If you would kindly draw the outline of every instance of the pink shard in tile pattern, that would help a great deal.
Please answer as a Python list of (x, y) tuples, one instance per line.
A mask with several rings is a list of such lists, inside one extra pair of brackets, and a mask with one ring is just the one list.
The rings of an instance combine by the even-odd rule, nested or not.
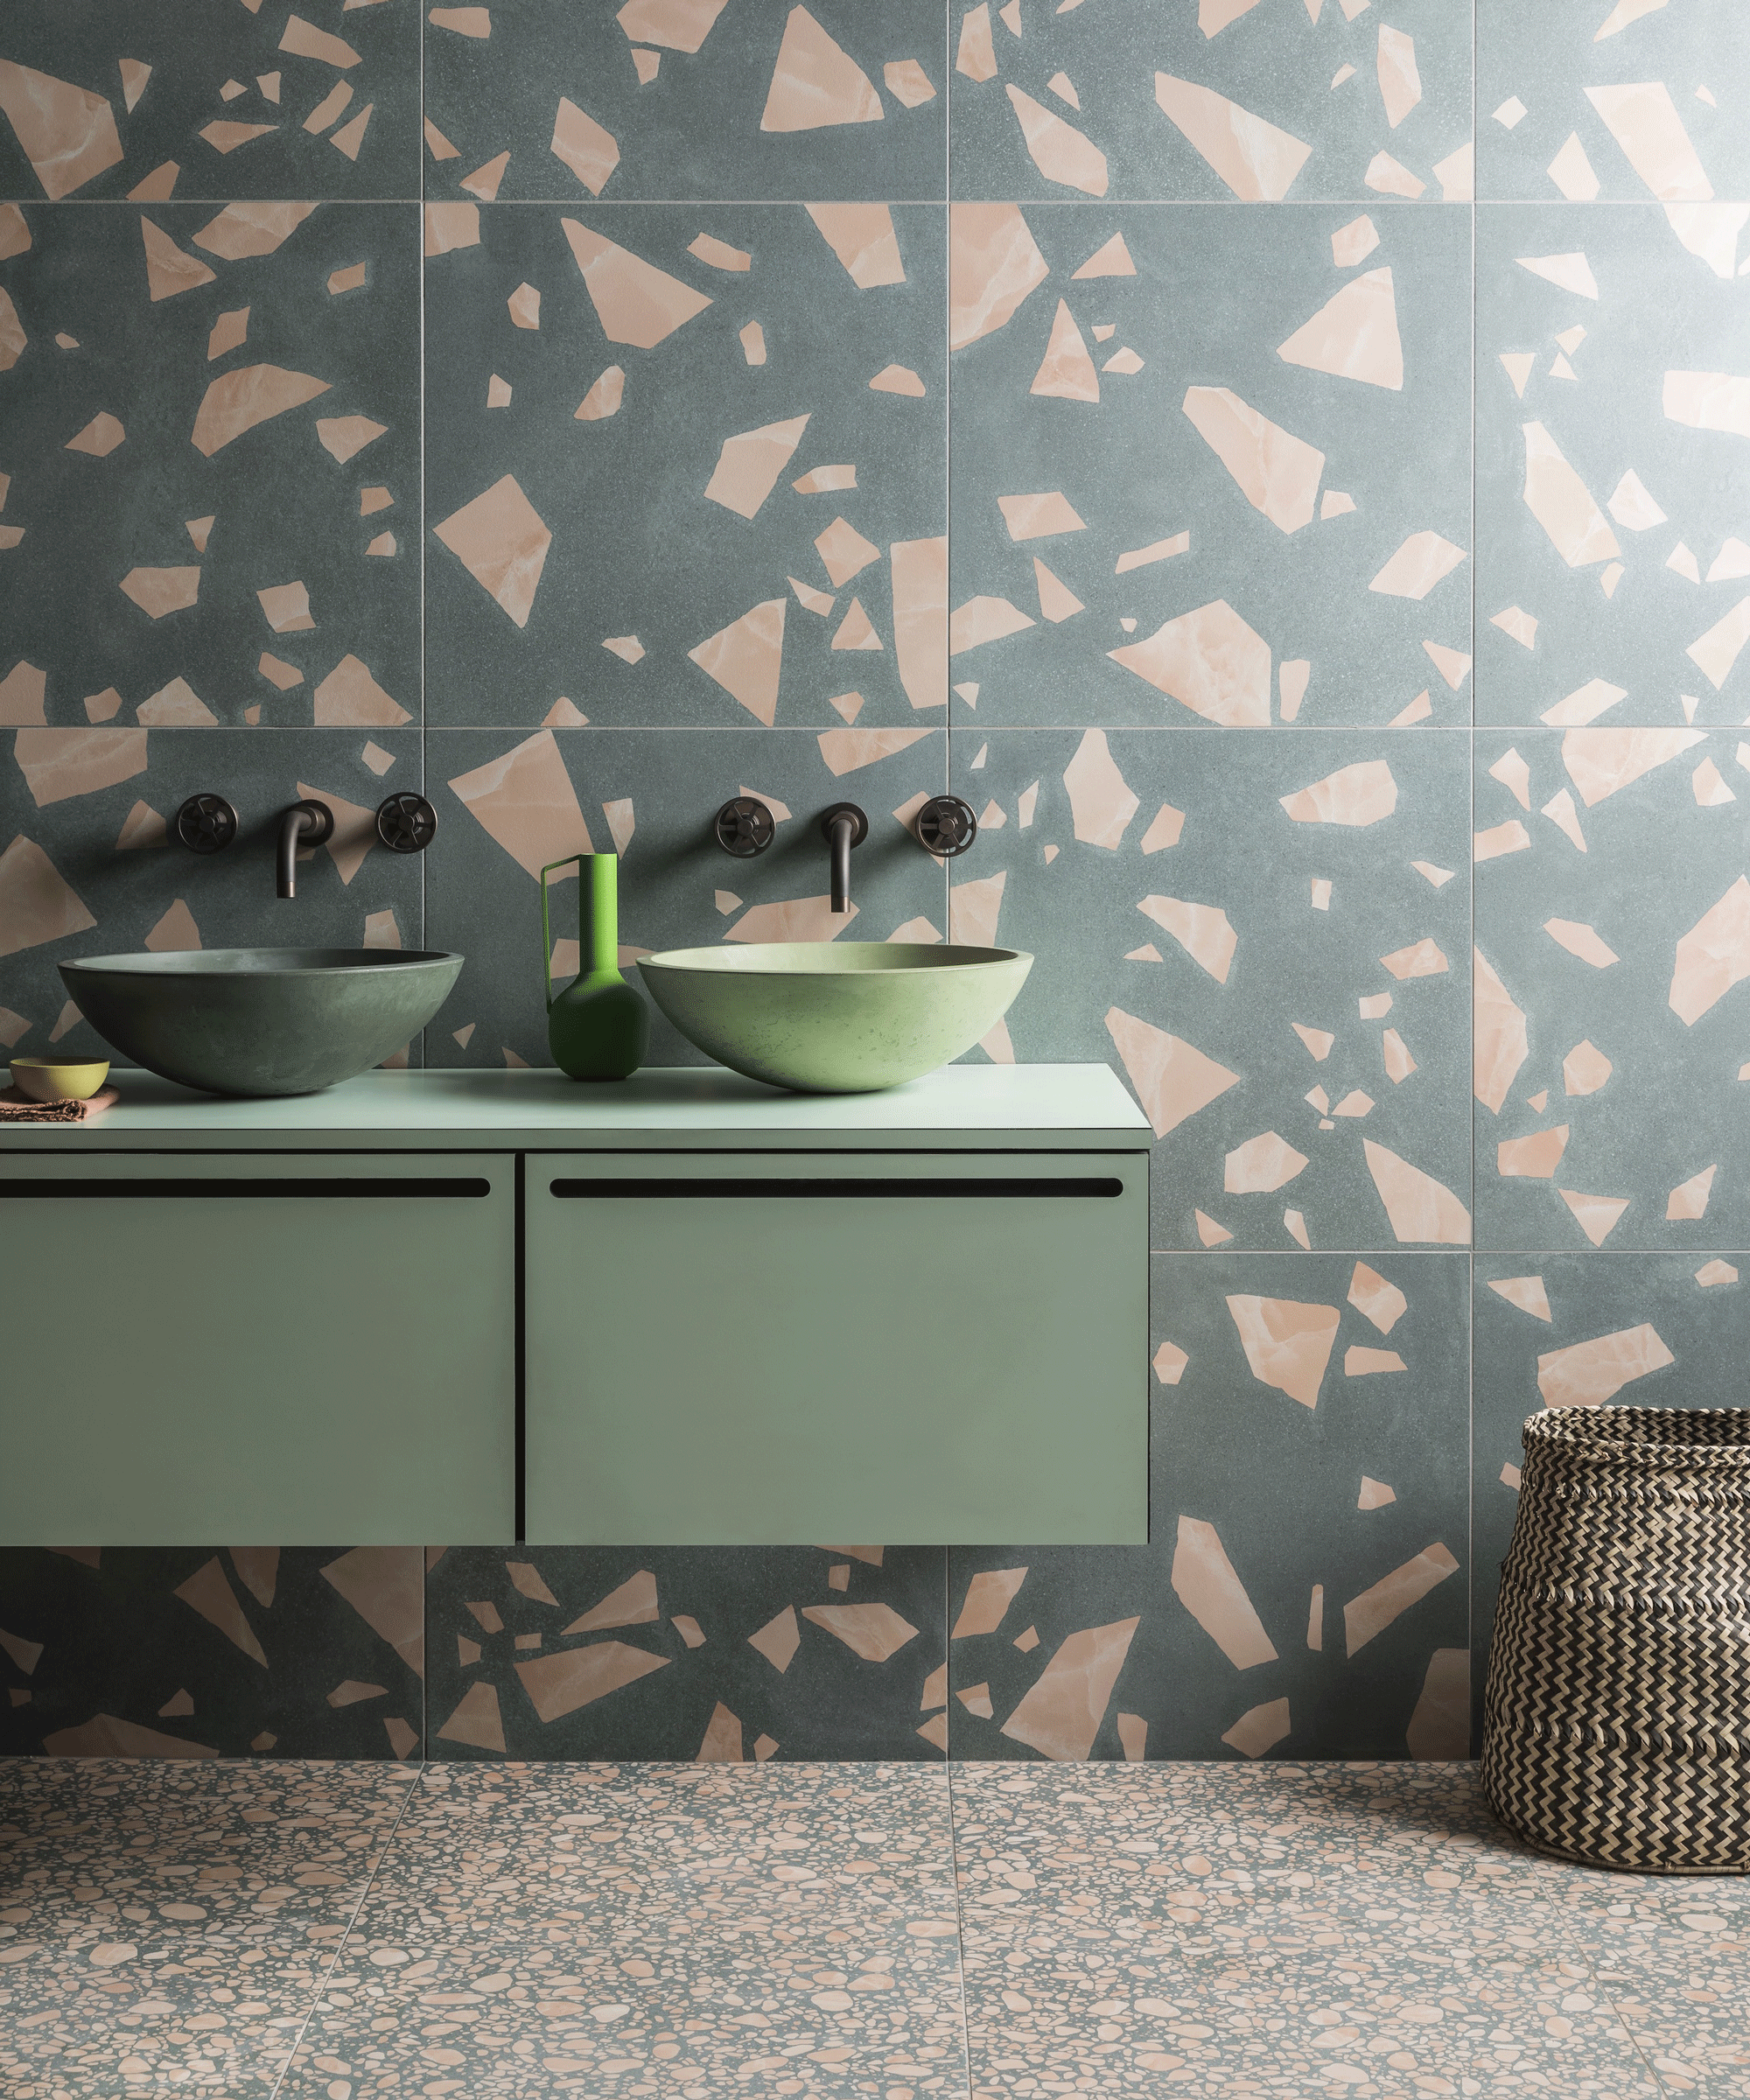
[(411, 718), (382, 687), (359, 657), (347, 653), (317, 686), (313, 693), (314, 722), (319, 725), (399, 726)]
[(1665, 85), (1658, 80), (1620, 85), (1586, 87), (1585, 93), (1637, 174), (1655, 197), (1666, 203), (1711, 200), (1715, 193)]
[[(208, 266), (178, 246), (169, 234), (143, 214), (140, 221), (147, 272), (148, 291), (153, 304), (214, 281), (215, 274)], [(209, 359), (219, 354), (209, 347)]]
[(1060, 299), (1047, 347), (1029, 390), (1034, 396), (1097, 402), (1100, 398), (1098, 377), (1082, 337), (1066, 301)]
[(1543, 424), (1533, 421), (1522, 426), (1525, 449), (1524, 501), (1558, 552), (1571, 568), (1585, 567), (1620, 552), (1617, 540), (1594, 499)]
[(1696, 430), (1750, 437), (1750, 377), (1716, 372), (1668, 370), (1664, 375), (1662, 400), (1663, 412), (1668, 419)]
[(699, 51), (725, 5), (727, 0), (627, 0), (614, 18), (628, 39), (692, 54)]
[(0, 956), (10, 955), (94, 928), (97, 922), (36, 842), (19, 833), (0, 854)]
[(1157, 1138), (1164, 1136), (1207, 1106), (1228, 1088), (1240, 1083), (1241, 1075), (1222, 1067), (1187, 1042), (1114, 1006), (1105, 1015), (1105, 1026)]
[(1008, 1607), (1027, 1575), (1026, 1567), (986, 1571), (973, 1574), (949, 1638), (959, 1639), (994, 1633), (998, 1629)]
[(949, 898), (949, 942), (976, 947), (991, 948), (997, 944), (998, 920), (1006, 881), (1006, 870), (996, 875), (953, 886)]
[(562, 96), (557, 105), (550, 150), (592, 194), (598, 197), (613, 173), (620, 157), (617, 140), (602, 125), (568, 98)]
[(923, 729), (858, 730), (848, 728), (820, 732), (816, 738), (823, 761), (836, 778), (869, 766), (909, 747), (932, 732)]
[(1219, 1737), (1221, 1740), (1249, 1758), (1260, 1758), (1292, 1732), (1291, 1701), (1284, 1697), (1251, 1707)]
[(1167, 620), (1148, 639), (1107, 653), (1115, 661), (1201, 718), (1224, 726), (1263, 726), (1270, 721), (1270, 648), (1224, 599), (1218, 599)]
[(788, 13), (760, 125), (762, 133), (786, 133), (880, 121), (886, 116), (878, 94), (867, 76), (803, 5), (796, 5)]
[(1503, 1176), (1551, 1180), (1566, 1147), (1570, 1133), (1569, 1125), (1559, 1125), (1516, 1138), (1500, 1141), (1497, 1146), (1497, 1172)]
[(1139, 1620), (1133, 1618), (1070, 1634), (1054, 1652), (1040, 1677), (1002, 1726), (1002, 1733), (1056, 1760), (1080, 1760), (1088, 1757)]
[(661, 1617), (656, 1578), (652, 1571), (641, 1570), (635, 1572), (576, 1620), (560, 1629), (562, 1637), (634, 1625), (654, 1623)]
[(648, 349), (654, 346), (713, 303), (710, 298), (574, 220), (566, 218), (560, 222), (607, 340)]
[(1224, 1160), (1224, 1193), (1268, 1193), (1280, 1187), (1298, 1176), (1309, 1163), (1307, 1158), (1272, 1130), (1253, 1138), (1227, 1153)]
[(122, 579), (120, 588), (125, 595), (156, 621), (176, 611), (188, 609), (197, 602), (201, 571), (198, 566), (166, 568), (134, 568)]
[(1223, 909), (1152, 894), (1142, 900), (1138, 908), (1163, 928), (1215, 982), (1225, 984), (1237, 946), (1237, 937)]
[(1476, 1098), (1498, 1116), (1517, 1074), (1529, 1055), (1528, 1020), (1479, 948), (1474, 952), (1474, 1089)]
[(781, 598), (763, 602), (688, 652), (689, 658), (768, 728), (774, 721), (780, 674), (787, 600)]
[(1176, 1596), (1236, 1670), (1243, 1670), (1278, 1659), (1278, 1653), (1213, 1524), (1180, 1515), (1170, 1581)]
[(125, 440), (124, 426), (108, 411), (98, 414), (72, 438), (67, 441), (65, 448), (101, 458), (107, 457)]
[(212, 361), (242, 344), (247, 339), (249, 308), (246, 307), (222, 313), (217, 318), (209, 334), (207, 348), (207, 360)]
[(1169, 120), (1236, 197), (1246, 201), (1278, 201), (1285, 197), (1312, 150), (1309, 145), (1213, 90), (1158, 71), (1154, 75), (1155, 100)]
[(1471, 1659), (1467, 1648), (1435, 1648), (1430, 1660), (1422, 1687), (1406, 1729), (1406, 1746), (1412, 1759), (1429, 1761), (1462, 1761), (1469, 1754), (1471, 1723)]
[(1353, 828), (1367, 828), (1390, 816), (1396, 808), (1397, 788), (1387, 760), (1376, 760), (1354, 763), (1296, 793), (1279, 798), (1281, 806), (1294, 822), (1327, 823)]
[(202, 945), (198, 929), (186, 900), (178, 898), (144, 937), (143, 946), (151, 952), (178, 952), (200, 949)]
[(989, 0), (980, 0), (980, 4), (963, 12), (956, 52), (956, 70), (970, 80), (981, 83), (995, 77), (998, 70), (991, 34)]
[(1448, 972), (1450, 965), (1446, 957), (1432, 939), (1425, 939), (1379, 959), (1382, 964), (1399, 982)]
[(903, 688), (914, 710), (948, 705), (947, 664), (948, 652), (948, 546), (946, 536), (892, 543), (889, 550), (895, 662)]
[(948, 647), (951, 657), (1036, 626), (1038, 622), (1006, 599), (982, 595), (970, 599), (954, 611), (948, 621)]
[(552, 536), (513, 475), (508, 473), (432, 529), (519, 628), (527, 627)]
[(1704, 1217), (1718, 1165), (1711, 1165), (1673, 1189), (1668, 1197), (1665, 1215), (1667, 1221), (1694, 1221)]
[[(724, 438), (714, 472), (704, 492), (706, 497), (748, 520), (755, 517), (794, 453), (810, 417), (807, 414)], [(870, 548), (868, 558), (873, 558), (877, 550)], [(835, 584), (845, 579), (834, 574)]]
[(667, 1665), (669, 1659), (621, 1642), (605, 1642), (559, 1651), (514, 1664), (515, 1671), (540, 1719), (550, 1723)]
[(1423, 97), (1412, 37), (1398, 30), (1382, 24), (1378, 31), (1376, 73), (1390, 129), (1396, 130)]
[(858, 289), (873, 289), (906, 282), (906, 276), (891, 212), (886, 204), (813, 204), (804, 208)]
[(605, 420), (617, 413), (621, 404), (626, 374), (621, 366), (611, 365), (601, 373), (592, 385), (575, 413), (573, 419), (582, 421)]
[(884, 81), (889, 92), (906, 108), (921, 107), (935, 98), (936, 91), (920, 63), (914, 59), (886, 62), (884, 67)]
[(552, 731), (542, 730), (488, 764), (450, 780), (449, 786), (493, 838), (534, 878), (542, 866), (577, 852), (594, 851), (587, 826)]
[(1347, 1653), (1350, 1657), (1458, 1569), (1460, 1563), (1444, 1544), (1437, 1543), (1427, 1548), (1347, 1604), (1344, 1608)]
[(424, 256), (431, 257), (480, 244), (479, 206), (474, 203), (446, 202), (428, 202), (424, 206)]
[(1592, 1245), (1599, 1246), (1607, 1238), (1629, 1205), (1629, 1199), (1616, 1199), (1559, 1188), (1558, 1192)]
[(1130, 789), (1110, 754), (1105, 733), (1097, 728), (1086, 731), (1062, 778), (1069, 796), (1076, 840), (1115, 850), (1139, 806), (1138, 798)]
[(14, 739), (13, 757), (38, 807), (107, 788), (146, 771), (148, 733), (138, 728), (56, 728), (19, 727)]
[(1087, 529), (1084, 522), (1060, 491), (1000, 496), (997, 499), (1012, 541), (1018, 543), (1032, 538)]
[(44, 1754), (52, 1757), (149, 1758), (157, 1759), (206, 1759), (220, 1756), (218, 1749), (101, 1712), (81, 1726), (51, 1732), (43, 1739)]
[(1077, 280), (1112, 276), (1134, 276), (1138, 273), (1121, 234), (1114, 234), (1071, 275)]
[(1102, 197), (1107, 193), (1109, 179), (1106, 158), (1087, 136), (1010, 83), (1004, 89), (1019, 124), (1026, 147), (1037, 169), (1048, 180), (1091, 196)]
[(1382, 594), (1420, 600), (1466, 557), (1465, 552), (1434, 531), (1425, 530), (1410, 536), (1368, 584), (1369, 590)]
[(1226, 1300), (1254, 1377), (1310, 1409), (1316, 1408), (1322, 1381), (1340, 1323), (1339, 1308), (1323, 1305), (1240, 1294), (1228, 1296)]
[(1532, 1276), (1491, 1280), (1489, 1287), (1509, 1303), (1533, 1317), (1549, 1324), (1552, 1317), (1544, 1284), (1542, 1277)]
[(1538, 1356), (1538, 1389), (1546, 1406), (1597, 1406), (1609, 1402), (1627, 1383), (1674, 1363), (1674, 1356), (1651, 1324), (1644, 1323)]
[(1362, 1141), (1369, 1172), (1396, 1238), (1402, 1243), (1469, 1244), (1471, 1236), (1470, 1214), (1456, 1195), (1441, 1183), (1387, 1148), (1370, 1140)]
[(172, 1592), (213, 1625), (246, 1655), (266, 1670), (269, 1662), (225, 1576), (220, 1560), (214, 1555)]
[(228, 205), (192, 236), (193, 246), (227, 260), (238, 261), (274, 253), (318, 207), (312, 202), (241, 202)]
[(1152, 1365), (1158, 1382), (1163, 1384), (1177, 1386), (1190, 1362), (1187, 1353), (1170, 1341), (1164, 1340), (1157, 1349), (1152, 1361)]
[(805, 1606), (802, 1616), (830, 1633), (865, 1662), (883, 1662), (917, 1635), (918, 1630), (886, 1603), (871, 1601), (855, 1605)]
[(234, 369), (213, 380), (206, 389), (191, 438), (195, 448), (208, 458), (261, 423), (277, 416), (330, 390), (330, 382), (268, 363)]
[(1379, 235), (1371, 218), (1364, 214), (1334, 232), (1331, 237), (1334, 262), (1339, 268), (1352, 268), (1378, 247)]
[(1182, 411), (1216, 455), (1250, 503), (1286, 535), (1312, 522), (1326, 455), (1277, 425), (1229, 389), (1195, 386), (1186, 389)]
[(1553, 917), (1544, 923), (1543, 930), (1565, 951), (1594, 968), (1601, 970), (1614, 965), (1620, 958), (1592, 926), (1586, 923)]
[(377, 438), (384, 434), (388, 427), (363, 416), (316, 419), (316, 428), (319, 443), (339, 463), (345, 464)]
[(1695, 1274), (1695, 1280), (1702, 1288), (1712, 1288), (1737, 1283), (1740, 1279), (1740, 1273), (1736, 1267), (1715, 1257), (1704, 1264)]
[(1024, 301), (1050, 273), (1019, 206), (1012, 204), (956, 204), (950, 206), (949, 284), (949, 349), (962, 348), (1006, 325)]
[(1690, 1027), (1750, 973), (1750, 879), (1741, 875), (1678, 941), (1667, 1004)]
[(150, 727), (216, 726), (217, 718), (184, 679), (178, 676), (140, 704), (136, 709), (136, 721)]
[(1385, 266), (1350, 280), (1278, 348), (1277, 355), (1288, 364), (1399, 391), (1404, 384), (1403, 353), (1396, 317), (1392, 271)]
[(321, 1573), (378, 1636), (386, 1642), (417, 1675), (424, 1676), (424, 1586), (421, 1557), (416, 1548), (368, 1546), (356, 1548), (322, 1567)]
[(0, 60), (0, 103), (46, 197), (52, 201), (67, 196), (123, 158), (111, 105), (106, 98), (70, 82), (6, 60)]
[(841, 514), (816, 537), (814, 544), (835, 588), (843, 585), (879, 556), (879, 550), (860, 534)]
[(1746, 597), (1684, 651), (1718, 690), (1722, 687), (1750, 635), (1750, 595)]
[(1586, 807), (1590, 808), (1704, 739), (1704, 732), (1688, 730), (1574, 728), (1568, 731), (1561, 744), (1564, 765)]
[(1403, 1292), (1364, 1263), (1357, 1261), (1348, 1295), (1348, 1303), (1364, 1314), (1381, 1333), (1388, 1335), (1406, 1310), (1408, 1302)]
[(834, 914), (830, 895), (822, 895), (779, 900), (751, 907), (724, 934), (725, 941), (760, 943), (780, 942), (826, 942), (838, 937), (858, 914), (860, 907), (853, 903), (848, 914)]

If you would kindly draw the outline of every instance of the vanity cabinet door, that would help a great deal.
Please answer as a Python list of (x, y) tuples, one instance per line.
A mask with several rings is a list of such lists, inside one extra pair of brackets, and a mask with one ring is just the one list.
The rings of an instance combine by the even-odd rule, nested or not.
[(514, 1537), (514, 1161), (502, 1156), (211, 1154), (13, 1157), (0, 1161), (0, 1534), (7, 1544), (418, 1544), (448, 1538), (486, 1543)]
[(530, 1155), (526, 1171), (526, 1532), (539, 1543), (1139, 1543), (1146, 1538), (1146, 1156), (1126, 1154)]

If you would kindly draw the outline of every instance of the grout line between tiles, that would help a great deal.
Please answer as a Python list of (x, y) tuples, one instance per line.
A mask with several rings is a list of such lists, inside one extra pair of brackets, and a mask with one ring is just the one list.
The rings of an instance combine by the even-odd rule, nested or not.
[(963, 1934), (963, 1912), (958, 1869), (958, 1836), (955, 1811), (954, 1768), (951, 1758), (948, 1761), (948, 1826), (950, 1846), (950, 1864), (953, 1873), (959, 1997), (962, 2020), (962, 2048), (968, 2100), (971, 2100), (972, 2082), (970, 2041), (970, 2011), (968, 2002), (966, 1963)]
[(395, 1820), (374, 1862), (358, 1900), (311, 1997), (305, 2013), (284, 2061), (273, 2080), (267, 2100), (280, 2100), (288, 2075), (297, 2060), (311, 2021), (346, 1945), (410, 1804), (423, 1782), (421, 1768), (416, 1765)]

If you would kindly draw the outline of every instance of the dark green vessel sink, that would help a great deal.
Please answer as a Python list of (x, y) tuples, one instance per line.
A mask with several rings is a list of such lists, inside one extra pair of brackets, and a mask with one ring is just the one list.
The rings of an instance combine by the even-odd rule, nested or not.
[(262, 1097), (309, 1094), (373, 1068), (409, 1043), (439, 1010), (460, 971), (465, 957), (453, 953), (356, 948), (236, 948), (96, 956), (59, 964), (68, 994), (99, 1034), (124, 1057), (176, 1082), (216, 1095)]

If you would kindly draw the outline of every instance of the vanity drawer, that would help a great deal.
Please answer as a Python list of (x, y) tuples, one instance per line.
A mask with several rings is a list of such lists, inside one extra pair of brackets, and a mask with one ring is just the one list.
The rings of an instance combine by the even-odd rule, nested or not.
[(509, 1540), (514, 1536), (514, 1161), (508, 1156), (302, 1153), (0, 1158), (0, 1296), (4, 1358), (0, 1535), (7, 1543), (197, 1544), (423, 1544), (431, 1539)]
[(1140, 1543), (1146, 1539), (1147, 1161), (1140, 1153), (793, 1152), (528, 1156), (526, 1174), (526, 1536), (542, 1544), (999, 1543)]

